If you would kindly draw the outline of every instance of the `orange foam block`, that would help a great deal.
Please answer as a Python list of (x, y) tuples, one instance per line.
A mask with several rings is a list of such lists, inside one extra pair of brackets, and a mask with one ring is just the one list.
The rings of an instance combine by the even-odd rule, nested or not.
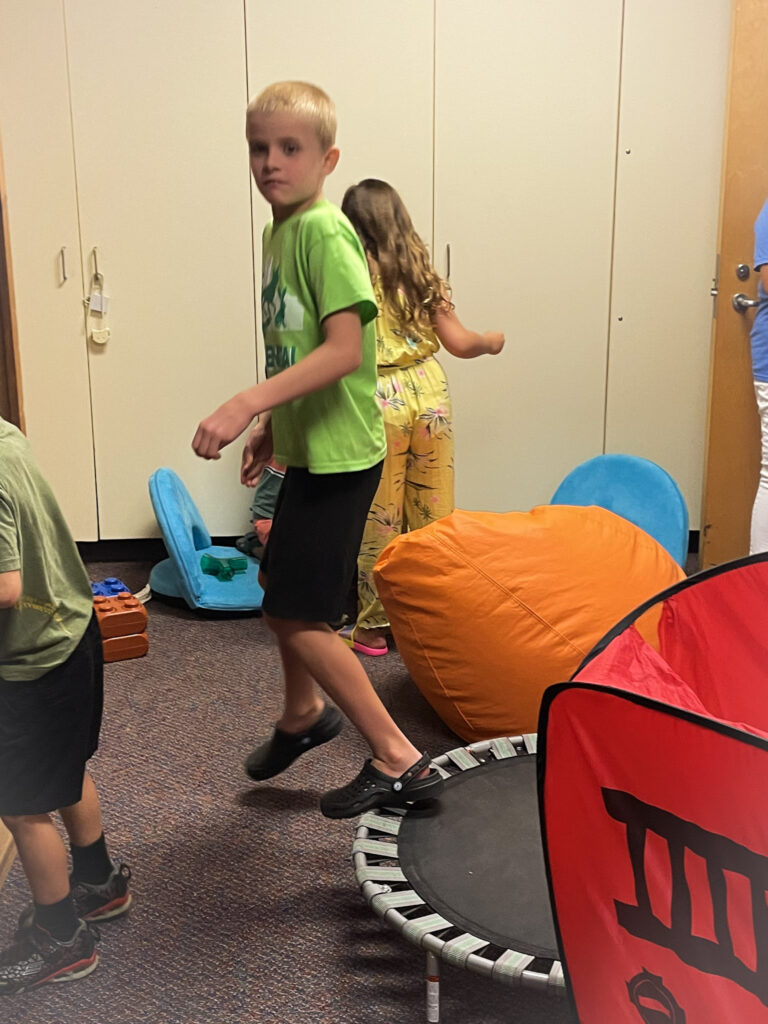
[(148, 618), (144, 605), (129, 593), (125, 592), (114, 596), (94, 596), (94, 606), (101, 634), (103, 639), (139, 634), (146, 631)]
[(94, 596), (94, 608), (101, 633), (105, 663), (140, 657), (147, 653), (149, 644), (146, 630), (148, 618), (145, 606), (129, 593), (125, 592), (110, 596)]
[(144, 656), (148, 650), (148, 637), (146, 633), (112, 637), (103, 640), (104, 662), (111, 662)]

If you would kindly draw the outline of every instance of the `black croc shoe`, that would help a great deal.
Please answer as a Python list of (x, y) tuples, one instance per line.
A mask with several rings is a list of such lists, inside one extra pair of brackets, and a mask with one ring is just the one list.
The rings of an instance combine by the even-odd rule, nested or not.
[(376, 807), (404, 808), (411, 804), (418, 804), (430, 801), (439, 796), (444, 784), (442, 777), (436, 769), (430, 769), (426, 775), (420, 778), (415, 777), (431, 764), (429, 755), (425, 753), (420, 759), (398, 778), (384, 774), (373, 766), (371, 759), (367, 759), (359, 775), (346, 786), (328, 792), (320, 800), (321, 813), (328, 818), (339, 819), (355, 817)]
[(317, 722), (309, 729), (299, 733), (287, 733), (276, 727), (271, 738), (251, 752), (245, 762), (245, 771), (250, 778), (256, 781), (262, 781), (278, 775), (288, 767), (300, 756), (309, 750), (336, 737), (342, 729), (343, 720), (339, 711), (331, 705), (326, 705)]

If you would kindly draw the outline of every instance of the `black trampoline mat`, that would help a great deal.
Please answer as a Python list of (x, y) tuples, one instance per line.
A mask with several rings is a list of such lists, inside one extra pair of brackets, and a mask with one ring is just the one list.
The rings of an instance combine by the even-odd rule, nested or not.
[(430, 811), (410, 810), (403, 818), (398, 839), (399, 864), (416, 893), (434, 910), (461, 929), (501, 947), (550, 959), (558, 959), (539, 825), (535, 755), (525, 755), (490, 761), (447, 779), (439, 802)]

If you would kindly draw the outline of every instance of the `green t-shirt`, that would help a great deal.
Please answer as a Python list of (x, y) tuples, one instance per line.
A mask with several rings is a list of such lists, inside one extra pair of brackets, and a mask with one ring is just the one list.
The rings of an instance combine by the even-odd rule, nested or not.
[(363, 249), (351, 224), (338, 208), (322, 198), (306, 211), (265, 227), (263, 241), (262, 319), (268, 377), (297, 362), (323, 343), (322, 320), (329, 315), (354, 306), (359, 310), (362, 327), (362, 362), (359, 368), (325, 388), (272, 410), (272, 421), (275, 459), (288, 466), (305, 467), (318, 474), (368, 469), (387, 454), (382, 412), (375, 397), (377, 379), (375, 328), (377, 310)]
[(33, 459), (29, 443), (17, 428), (0, 418), (0, 572), (21, 571), (22, 595), (13, 607), (0, 610), (0, 678), (7, 681), (29, 681), (37, 679), (66, 660), (82, 638), (93, 612), (93, 595), (85, 568), (55, 498)]

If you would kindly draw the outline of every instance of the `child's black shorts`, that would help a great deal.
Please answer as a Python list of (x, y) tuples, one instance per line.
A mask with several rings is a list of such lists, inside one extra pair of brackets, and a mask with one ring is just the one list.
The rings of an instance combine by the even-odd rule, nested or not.
[(261, 565), (262, 571), (267, 577), (263, 607), (264, 612), (276, 618), (315, 622), (338, 623), (342, 618), (356, 570), (357, 559), (367, 516), (381, 476), (382, 462), (366, 470), (331, 474), (314, 474), (303, 468), (288, 467), (276, 504), (272, 526)]
[(103, 706), (103, 646), (97, 620), (94, 615), (79, 644), (65, 662), (36, 680), (28, 682), (11, 682), (0, 680), (0, 815), (26, 815), (47, 813), (77, 803), (81, 798), (85, 764), (97, 749)]

